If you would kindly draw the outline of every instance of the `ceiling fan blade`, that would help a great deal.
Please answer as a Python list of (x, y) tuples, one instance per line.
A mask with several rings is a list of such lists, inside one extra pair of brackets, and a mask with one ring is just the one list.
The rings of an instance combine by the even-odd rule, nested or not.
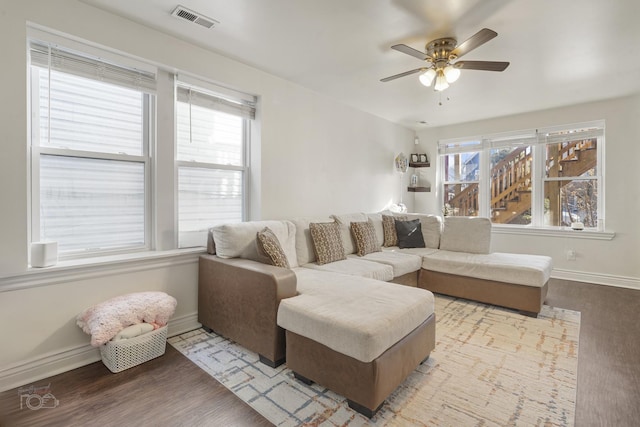
[(510, 62), (486, 61), (459, 61), (452, 65), (456, 68), (472, 70), (497, 71), (503, 71), (509, 66)]
[(404, 44), (397, 44), (390, 47), (393, 49), (417, 58), (421, 60), (425, 60), (429, 57), (423, 52), (419, 51)]
[(452, 55), (456, 55), (457, 59), (476, 48), (487, 42), (497, 36), (496, 32), (490, 29), (484, 28), (466, 40), (455, 48), (451, 53)]
[(383, 82), (386, 82), (399, 78), (413, 74), (426, 70), (428, 68), (421, 67), (423, 68), (420, 68), (408, 71), (398, 74), (384, 78), (379, 81)]

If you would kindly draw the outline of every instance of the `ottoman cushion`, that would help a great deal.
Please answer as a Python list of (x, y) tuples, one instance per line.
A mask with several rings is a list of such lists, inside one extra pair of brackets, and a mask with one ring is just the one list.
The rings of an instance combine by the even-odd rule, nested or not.
[(376, 358), (415, 329), (434, 313), (434, 298), (432, 293), (423, 289), (401, 286), (354, 276), (315, 271), (297, 267), (296, 272), (299, 296), (282, 300), (279, 307), (277, 321), (278, 325), (287, 330), (316, 341), (336, 351), (366, 363), (370, 362)]

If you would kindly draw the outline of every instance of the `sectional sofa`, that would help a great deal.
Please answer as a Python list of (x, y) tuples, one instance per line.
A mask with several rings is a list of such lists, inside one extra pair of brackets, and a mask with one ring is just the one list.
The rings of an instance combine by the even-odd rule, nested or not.
[(401, 215), (384, 212), (371, 214), (359, 213), (277, 221), (257, 221), (223, 225), (213, 228), (209, 234), (208, 255), (201, 256), (199, 267), (199, 322), (206, 328), (235, 341), (258, 354), (263, 363), (275, 367), (285, 361), (298, 379), (305, 382), (315, 381), (346, 397), (352, 408), (370, 417), (374, 415), (386, 398), (418, 365), (428, 358), (435, 345), (435, 319), (433, 291), (508, 307), (533, 315), (539, 312), (545, 298), (552, 260), (544, 256), (490, 253), (491, 222), (483, 218), (440, 217), (420, 214)]

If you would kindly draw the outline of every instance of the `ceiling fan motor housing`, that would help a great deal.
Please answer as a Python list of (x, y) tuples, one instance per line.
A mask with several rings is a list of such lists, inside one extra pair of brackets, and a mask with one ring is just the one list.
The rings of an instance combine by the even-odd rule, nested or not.
[(431, 57), (431, 61), (438, 66), (444, 67), (448, 61), (456, 60), (457, 56), (451, 53), (455, 48), (457, 44), (457, 40), (454, 38), (440, 38), (430, 42), (425, 46), (425, 50), (428, 57), (427, 60)]

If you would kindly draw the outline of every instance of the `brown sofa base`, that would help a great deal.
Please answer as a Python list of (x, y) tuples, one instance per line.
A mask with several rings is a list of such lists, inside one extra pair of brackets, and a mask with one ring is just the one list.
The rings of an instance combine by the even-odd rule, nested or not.
[(343, 396), (348, 399), (350, 407), (368, 417), (373, 417), (384, 401), (405, 379), (416, 367), (426, 359), (435, 347), (435, 313), (406, 336), (388, 349), (376, 359), (367, 363), (335, 351), (324, 345), (305, 337), (289, 331), (286, 332), (286, 353), (287, 365), (297, 377), (320, 384)]
[(548, 289), (548, 282), (541, 287), (527, 286), (461, 276), (421, 269), (418, 281), (418, 287), (437, 293), (481, 302), (517, 310), (528, 316), (535, 317), (541, 311)]
[(408, 273), (401, 276), (396, 277), (389, 282), (391, 283), (403, 285), (407, 286), (418, 287), (418, 282), (419, 270), (414, 272)]
[(285, 356), (285, 331), (277, 325), (277, 312), (281, 299), (296, 296), (296, 277), (293, 271), (244, 259), (224, 259), (210, 255), (202, 255), (199, 264), (198, 309), (198, 320), (205, 328), (234, 341), (246, 348), (259, 354), (262, 362), (273, 367), (283, 363)]

